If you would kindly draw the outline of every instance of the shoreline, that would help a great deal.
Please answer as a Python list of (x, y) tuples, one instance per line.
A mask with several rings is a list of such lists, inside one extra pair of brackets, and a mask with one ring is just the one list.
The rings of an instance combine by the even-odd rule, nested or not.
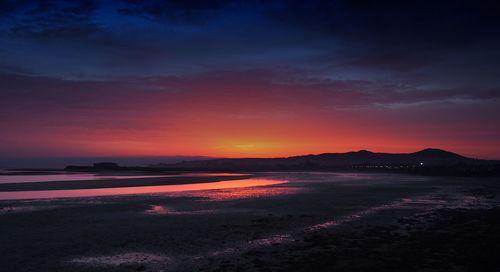
[(246, 179), (258, 176), (254, 174), (241, 174), (243, 175), (231, 176), (209, 176), (205, 177), (195, 176), (163, 177), (139, 178), (117, 179), (84, 180), (55, 181), (41, 182), (8, 183), (0, 184), (0, 192), (40, 191), (53, 190), (65, 190), (88, 189), (114, 188), (127, 187), (153, 186), (168, 185), (176, 185), (202, 183), (243, 179)]
[(326, 173), (273, 173), (261, 179), (286, 180), (290, 182), (256, 187), (226, 188), (163, 194), (141, 194), (95, 197), (0, 201), (0, 227), (6, 235), (0, 236), (0, 265), (8, 271), (68, 271), (75, 272), (94, 271), (98, 272), (153, 271), (350, 271), (422, 271), (435, 266), (442, 271), (497, 271), (500, 263), (494, 254), (500, 250), (498, 227), (500, 220), (500, 184), (493, 178), (436, 178), (402, 175), (333, 175)]

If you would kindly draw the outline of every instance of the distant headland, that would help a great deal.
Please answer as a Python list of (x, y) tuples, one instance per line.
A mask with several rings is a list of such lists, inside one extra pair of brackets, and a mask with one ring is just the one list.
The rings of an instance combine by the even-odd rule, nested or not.
[(500, 174), (500, 160), (486, 160), (470, 158), (451, 152), (440, 149), (429, 148), (413, 153), (380, 153), (364, 150), (342, 153), (326, 153), (315, 155), (308, 155), (279, 158), (233, 158), (209, 159), (159, 164), (143, 167), (121, 167), (117, 164), (112, 162), (96, 163), (92, 166), (66, 166), (65, 171), (92, 171), (115, 170), (158, 171), (357, 171), (380, 172), (394, 172), (430, 175), (442, 175), (487, 176)]

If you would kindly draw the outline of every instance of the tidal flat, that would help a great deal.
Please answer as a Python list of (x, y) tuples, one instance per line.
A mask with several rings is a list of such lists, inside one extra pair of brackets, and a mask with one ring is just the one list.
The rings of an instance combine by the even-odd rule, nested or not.
[(293, 173), (276, 172), (252, 174), (250, 178), (280, 182), (251, 184), (247, 186), (156, 193), (44, 199), (0, 200), (0, 267), (5, 271), (404, 271), (499, 271), (500, 263), (496, 255), (500, 248), (500, 182), (495, 178), (430, 177), (396, 174), (337, 173), (314, 172)]

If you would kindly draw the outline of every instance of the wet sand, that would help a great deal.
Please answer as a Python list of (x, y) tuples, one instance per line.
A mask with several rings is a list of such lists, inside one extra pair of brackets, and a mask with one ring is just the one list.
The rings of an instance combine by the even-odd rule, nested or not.
[(496, 255), (499, 249), (500, 211), (500, 185), (497, 180), (482, 178), (439, 178), (389, 174), (274, 173), (265, 178), (287, 180), (288, 183), (267, 186), (143, 195), (24, 201), (0, 201), (0, 266), (6, 271), (306, 271), (498, 271), (500, 264)]
[(0, 192), (0, 200), (14, 200), (49, 199), (72, 198), (93, 197), (112, 196), (135, 195), (182, 192), (223, 189), (233, 188), (240, 188), (272, 185), (286, 183), (284, 180), (280, 180), (257, 178), (246, 178), (248, 179), (228, 180), (218, 180), (214, 182), (204, 182), (196, 183), (196, 180), (191, 181), (194, 183), (171, 185), (145, 186), (106, 188), (81, 189), (73, 190), (51, 190), (29, 191)]
[(204, 183), (228, 180), (235, 180), (253, 176), (252, 175), (243, 174), (239, 175), (187, 176), (168, 176), (131, 178), (123, 179), (115, 178), (111, 179), (85, 180), (72, 180), (58, 181), (36, 182), (8, 183), (0, 184), (0, 192), (25, 191), (56, 190), (90, 189), (99, 188), (135, 187), (144, 186), (174, 185), (194, 183)]

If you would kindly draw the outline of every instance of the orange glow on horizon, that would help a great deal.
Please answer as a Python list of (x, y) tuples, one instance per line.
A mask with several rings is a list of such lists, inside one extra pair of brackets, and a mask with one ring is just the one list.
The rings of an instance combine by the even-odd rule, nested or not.
[[(500, 151), (497, 138), (491, 136), (498, 132), (485, 132), (485, 127), (495, 127), (494, 120), (476, 119), (477, 115), (463, 113), (463, 108), (444, 108), (429, 106), (400, 108), (396, 109), (375, 107), (359, 108), (352, 104), (349, 91), (344, 96), (332, 96), (330, 90), (317, 89), (311, 90), (307, 86), (269, 85), (248, 79), (216, 80), (200, 79), (196, 81), (184, 81), (180, 87), (171, 82), (172, 88), (190, 90), (182, 92), (131, 92), (121, 100), (114, 101), (104, 108), (67, 110), (63, 115), (56, 111), (43, 122), (30, 118), (16, 120), (9, 130), (3, 131), (3, 153), (15, 156), (165, 156), (252, 157), (282, 157), (333, 152), (346, 152), (364, 149), (376, 152), (413, 152), (430, 147), (440, 148), (472, 157), (497, 158)], [(493, 108), (481, 107), (485, 112), (493, 111)], [(461, 116), (458, 123), (455, 116)]]

